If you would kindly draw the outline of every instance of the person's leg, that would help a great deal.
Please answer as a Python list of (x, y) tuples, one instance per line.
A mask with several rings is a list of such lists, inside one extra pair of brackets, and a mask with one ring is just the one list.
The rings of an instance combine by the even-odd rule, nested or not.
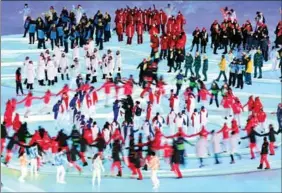
[(97, 176), (97, 171), (95, 170), (93, 170), (92, 177), (92, 185), (94, 186), (95, 185), (95, 181)]

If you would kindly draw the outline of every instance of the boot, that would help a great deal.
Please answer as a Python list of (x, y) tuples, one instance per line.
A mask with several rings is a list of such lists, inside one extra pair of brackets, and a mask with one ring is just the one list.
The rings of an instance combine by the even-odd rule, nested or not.
[(118, 172), (117, 176), (120, 177), (122, 177), (122, 175), (121, 171), (118, 171)]
[(83, 163), (83, 167), (87, 166), (88, 164), (89, 163), (85, 162)]
[(64, 80), (64, 74), (61, 74), (61, 79)]
[(70, 80), (69, 75), (70, 74), (66, 74), (67, 80)]
[(144, 165), (143, 169), (141, 169), (147, 171), (148, 169), (147, 163), (146, 165)]
[(262, 169), (263, 167), (261, 163), (258, 168), (257, 166), (257, 169)]

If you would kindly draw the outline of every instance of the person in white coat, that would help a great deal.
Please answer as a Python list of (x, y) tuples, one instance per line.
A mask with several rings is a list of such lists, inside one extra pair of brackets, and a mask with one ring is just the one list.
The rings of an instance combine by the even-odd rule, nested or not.
[(157, 157), (155, 152), (151, 152), (151, 155), (149, 161), (146, 159), (146, 163), (151, 170), (151, 178), (153, 185), (153, 189), (157, 189), (160, 185), (159, 178), (158, 180), (157, 173), (160, 167), (160, 161), (158, 157)]
[(96, 153), (93, 158), (92, 167), (92, 184), (94, 187), (95, 183), (95, 181), (97, 177), (97, 182), (98, 186), (100, 186), (101, 180), (101, 173), (105, 171), (101, 158), (101, 154), (100, 153)]
[(91, 72), (92, 78), (91, 83), (96, 83), (97, 81), (97, 74), (99, 67), (99, 61), (97, 55), (98, 54), (93, 54), (91, 57), (91, 68), (92, 66)]
[(19, 14), (23, 14), (23, 24), (24, 24), (28, 16), (31, 16), (31, 10), (28, 6), (28, 4), (24, 4), (24, 8), (20, 11), (19, 10)]
[(28, 171), (27, 167), (29, 163), (29, 159), (28, 161), (27, 156), (25, 152), (21, 152), (23, 153), (20, 153), (19, 158), (20, 165), (21, 175), (18, 180), (21, 182), (24, 182), (26, 177), (28, 173)]
[(200, 126), (206, 126), (208, 118), (208, 113), (207, 109), (203, 106), (202, 106), (200, 111), (199, 114), (199, 120)]
[(28, 65), (27, 66), (27, 89), (28, 89), (32, 90), (33, 88), (34, 80), (36, 75), (35, 72), (34, 66), (32, 61), (29, 61)]
[(46, 66), (47, 70), (48, 84), (49, 85), (47, 86), (54, 85), (55, 74), (54, 70), (55, 72), (55, 67), (54, 63), (51, 59), (50, 56), (47, 60), (47, 68)]
[(175, 120), (175, 124), (177, 129), (182, 128), (184, 127), (182, 126), (186, 124), (186, 123), (184, 119), (184, 118), (180, 112), (179, 112), (176, 117)]
[(173, 109), (172, 108), (170, 112), (167, 116), (167, 124), (169, 128), (171, 135), (175, 134), (176, 131), (175, 126), (175, 120), (177, 115)]
[(76, 8), (73, 4), (73, 11), (75, 14), (76, 18), (76, 22), (77, 24), (81, 22), (80, 21), (82, 17), (83, 13), (85, 13), (85, 11), (82, 7), (81, 5), (78, 5)]
[(114, 65), (115, 65), (113, 57), (110, 55), (108, 58), (107, 65), (108, 71), (108, 75), (112, 83), (113, 79)]
[(58, 75), (59, 61), (57, 60), (55, 54), (54, 56), (53, 54), (52, 59), (54, 66), (54, 72), (53, 70), (54, 74), (54, 83), (57, 83), (58, 82), (58, 78), (57, 75)]
[(160, 129), (161, 132), (162, 130), (162, 128), (165, 122), (164, 118), (161, 116), (159, 112), (157, 112), (155, 117), (153, 118), (152, 122), (153, 128), (157, 128), (156, 127)]
[(233, 131), (231, 132), (230, 143), (230, 154), (231, 160), (230, 164), (234, 164), (235, 163), (234, 156), (235, 155), (240, 159), (241, 159), (241, 155), (238, 152), (238, 146), (240, 143), (238, 133), (237, 135), (235, 131)]
[(185, 133), (189, 132), (188, 131), (189, 121), (189, 116), (186, 114), (185, 109), (184, 111), (183, 109), (181, 114), (184, 120), (184, 122), (183, 126), (182, 126)]
[(121, 72), (122, 60), (121, 55), (119, 50), (116, 51), (115, 64), (115, 72), (117, 77), (121, 78)]
[(190, 121), (191, 119), (191, 125), (190, 125), (192, 128), (192, 134), (198, 133), (200, 129), (199, 118), (199, 112), (198, 114), (197, 109), (194, 109), (194, 111), (191, 116)]
[(61, 79), (64, 80), (64, 76), (66, 75), (66, 79), (69, 80), (70, 80), (69, 77), (69, 66), (67, 56), (66, 58), (65, 53), (62, 53), (61, 56), (59, 63), (59, 71), (61, 74)]
[(29, 63), (30, 59), (28, 56), (24, 58), (26, 59), (25, 60), (23, 64), (23, 74), (24, 84), (27, 84), (27, 67)]
[(29, 155), (30, 161), (30, 172), (33, 177), (34, 173), (36, 177), (38, 174), (38, 170), (37, 159), (41, 159), (40, 158), (38, 150), (38, 145), (35, 141), (35, 143), (30, 146), (32, 147), (28, 147), (27, 154)]
[(279, 53), (277, 49), (276, 50), (275, 46), (273, 46), (271, 51), (270, 55), (272, 66), (272, 71), (273, 71), (277, 70), (280, 59)]
[(154, 134), (152, 130), (152, 127), (149, 121), (147, 120), (145, 120), (141, 128), (141, 130), (143, 130), (144, 135), (143, 135), (146, 139), (152, 135), (153, 137)]
[(235, 56), (234, 55), (232, 50), (231, 49), (228, 53), (226, 60), (227, 58), (227, 64), (225, 70), (225, 74), (226, 72), (227, 79), (229, 79), (230, 68), (229, 65), (233, 60)]
[(86, 75), (86, 81), (88, 81), (89, 83), (92, 72), (91, 59), (91, 58), (89, 53), (88, 51), (85, 57), (85, 61)]
[(220, 164), (219, 160), (218, 159), (219, 155), (222, 151), (221, 149), (220, 138), (221, 140), (220, 136), (221, 138), (220, 134), (216, 133), (213, 129), (211, 132), (212, 136), (211, 140), (214, 156), (215, 160), (215, 164)]
[(108, 60), (107, 62), (108, 58), (105, 53), (102, 58), (102, 72), (103, 74), (102, 79), (105, 79), (107, 77), (108, 73), (108, 66), (107, 68)]
[(56, 182), (59, 183), (63, 184), (67, 183), (65, 181), (65, 169), (64, 165), (65, 163), (69, 163), (71, 165), (67, 160), (65, 153), (61, 148), (58, 148), (58, 152), (55, 154), (54, 159), (54, 165), (55, 165), (57, 169)]
[(45, 72), (46, 68), (44, 55), (45, 54), (41, 53), (39, 59), (37, 67), (37, 79), (39, 83), (40, 86), (45, 86), (44, 82), (45, 76)]

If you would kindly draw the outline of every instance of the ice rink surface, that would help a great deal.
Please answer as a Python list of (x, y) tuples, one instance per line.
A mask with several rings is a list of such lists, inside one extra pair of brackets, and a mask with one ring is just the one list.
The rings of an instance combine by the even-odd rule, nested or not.
[[(247, 192), (254, 191), (270, 191), (277, 192), (281, 191), (281, 135), (278, 135), (276, 143), (280, 146), (276, 150), (276, 155), (269, 157), (271, 164), (275, 170), (258, 172), (254, 172), (259, 163), (259, 154), (255, 160), (250, 160), (249, 151), (246, 147), (248, 140), (243, 141), (240, 147), (243, 156), (243, 160), (236, 160), (236, 164), (230, 165), (230, 156), (222, 154), (221, 158), (222, 164), (218, 165), (214, 165), (213, 157), (204, 160), (206, 167), (199, 169), (199, 164), (197, 159), (195, 159), (195, 148), (190, 146), (186, 146), (186, 151), (188, 155), (186, 162), (186, 166), (182, 168), (187, 177), (191, 173), (196, 175), (198, 171), (203, 176), (195, 177), (188, 177), (181, 179), (175, 179), (174, 174), (170, 172), (167, 164), (162, 163), (160, 177), (162, 172), (169, 174), (167, 178), (161, 178), (161, 187), (156, 191), (163, 192), (216, 191), (234, 192), (239, 191)], [(82, 176), (77, 175), (73, 169), (66, 174), (66, 180), (67, 184), (63, 185), (55, 183), (55, 168), (51, 166), (45, 166), (40, 170), (38, 179), (33, 179), (28, 177), (25, 183), (19, 183), (17, 179), (20, 172), (2, 166), (1, 179), (4, 185), (2, 192), (61, 192), (65, 191), (78, 192), (102, 191), (109, 192), (148, 192), (153, 191), (150, 179), (146, 178), (142, 181), (126, 178), (112, 178), (106, 177), (102, 179), (101, 187), (92, 187), (90, 177), (91, 173), (88, 167), (84, 168)], [(23, 63), (25, 56), (29, 56), (36, 64), (39, 53), (44, 50), (37, 50), (35, 45), (28, 45), (28, 39), (25, 39), (20, 35), (1, 36), (1, 109), (2, 117), (5, 107), (5, 102), (10, 98), (15, 96), (15, 88), (14, 75), (16, 68)], [(270, 114), (270, 112), (275, 112), (281, 97), (281, 84), (278, 78), (280, 75), (278, 71), (271, 71), (271, 62), (264, 63), (262, 79), (253, 79), (253, 85), (249, 86), (247, 84), (243, 90), (233, 88), (233, 91), (240, 99), (243, 104), (247, 102), (249, 95), (260, 96), (264, 109), (267, 113), (267, 124), (272, 123), (277, 128), (276, 116)], [(111, 43), (105, 44), (104, 50), (100, 54), (105, 53), (107, 49), (111, 49), (115, 52), (118, 48), (121, 52), (123, 62), (122, 67), (122, 76), (127, 78), (131, 74), (138, 80), (138, 72), (135, 67), (150, 53), (149, 40), (148, 34), (144, 36), (144, 45), (137, 45), (135, 37), (133, 46), (126, 46), (124, 42), (118, 44), (116, 35), (112, 35)], [(52, 115), (39, 115), (38, 111), (43, 101), (35, 100), (33, 104), (32, 113), (28, 119), (21, 119), (28, 122), (28, 127), (31, 133), (41, 124), (46, 129), (52, 137), (58, 132), (54, 128), (54, 121), (52, 121)], [(224, 122), (222, 110), (218, 110), (214, 104), (208, 107), (209, 115), (208, 130), (219, 130)], [(98, 93), (100, 99), (97, 105), (97, 121), (100, 128), (106, 120), (111, 120), (112, 109), (104, 107), (103, 93)], [(218, 76), (218, 63), (221, 55), (215, 56), (211, 54), (210, 47), (208, 50), (209, 66), (207, 88), (209, 88), (211, 82)], [(167, 94), (171, 88), (175, 88), (175, 82), (174, 78), (177, 73), (167, 73), (168, 68), (165, 60), (159, 63), (159, 75), (163, 75), (168, 85), (166, 88)], [(39, 87), (37, 83), (33, 92), (35, 96), (42, 96), (48, 87)], [(55, 93), (59, 91), (66, 82), (62, 82), (59, 78), (59, 83), (50, 89)], [(155, 108), (153, 114), (160, 110), (165, 118), (169, 110), (167, 105), (162, 108)], [(71, 127), (66, 119), (59, 126), (69, 132)], [(18, 162), (15, 155), (9, 167), (18, 169)], [(134, 99), (139, 99), (140, 88), (135, 86), (135, 90)], [(17, 111), (23, 116), (24, 110), (23, 105), (17, 105)], [(80, 61), (84, 67), (84, 52), (81, 48), (80, 57)], [(236, 173), (246, 172), (242, 174), (220, 175), (226, 173), (226, 171), (233, 171)], [(189, 35), (186, 50), (190, 49), (191, 42), (191, 38)], [(98, 88), (102, 83), (100, 77), (94, 87)], [(110, 161), (106, 161), (105, 164), (106, 171), (109, 171)], [(245, 112), (242, 117), (243, 123), (245, 123), (247, 112)], [(167, 104), (167, 99), (163, 96), (162, 103)], [(164, 126), (164, 133), (168, 135), (168, 128)], [(52, 104), (58, 100), (56, 97), (52, 99)], [(258, 146), (261, 147), (261, 139), (258, 139)], [(129, 173), (128, 169), (124, 166), (125, 173)], [(215, 175), (217, 176), (204, 176), (205, 174)], [(197, 108), (201, 108), (201, 104), (197, 104)], [(245, 132), (241, 132), (241, 136), (245, 136)], [(46, 175), (44, 171), (52, 171)], [(46, 42), (47, 47), (50, 47), (49, 42)], [(184, 83), (183, 90), (185, 87), (188, 83)], [(220, 87), (224, 82), (219, 82)], [(68, 58), (72, 56), (70, 51)], [(21, 100), (22, 96), (16, 99)], [(149, 172), (144, 174), (148, 176)]]

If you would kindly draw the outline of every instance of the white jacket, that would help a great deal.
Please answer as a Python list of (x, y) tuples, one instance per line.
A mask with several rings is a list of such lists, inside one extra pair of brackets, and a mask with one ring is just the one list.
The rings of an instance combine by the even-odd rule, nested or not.
[(174, 98), (174, 107), (173, 108), (176, 113), (180, 112), (179, 111), (179, 99), (178, 98)]
[(46, 67), (45, 64), (45, 60), (41, 57), (40, 57), (38, 62), (37, 69), (37, 79), (40, 80), (44, 80), (45, 78), (45, 71)]
[(121, 72), (121, 68), (122, 62), (121, 54), (117, 55), (116, 54), (115, 61), (115, 72)]
[(221, 150), (221, 145), (220, 143), (221, 135), (216, 133), (212, 136), (212, 139), (211, 140), (214, 153), (219, 153), (223, 150)]
[(30, 60), (25, 60), (23, 64), (23, 70), (24, 78), (27, 78), (27, 67), (29, 63)]
[(51, 59), (47, 64), (47, 74), (48, 80), (54, 80), (55, 74), (55, 69), (56, 71), (54, 63)]
[(100, 170), (104, 171), (105, 170), (103, 166), (102, 161), (99, 156), (93, 161), (93, 163), (92, 168), (93, 166), (93, 171), (102, 171)]
[(27, 66), (27, 83), (29, 84), (33, 84), (34, 82), (35, 77), (35, 73), (34, 69), (33, 64), (29, 63)]
[(239, 138), (238, 134), (234, 134), (236, 135), (231, 135), (230, 138), (230, 153), (232, 154), (237, 153), (238, 145)]
[(59, 63), (61, 57), (62, 51), (61, 53), (60, 47), (59, 49), (56, 45), (54, 48), (55, 59), (57, 63), (58, 62)]
[(87, 74), (91, 74), (91, 62), (90, 57), (85, 57), (85, 65)]
[(61, 74), (67, 73), (68, 71), (67, 67), (68, 68), (69, 67), (68, 62), (68, 61), (67, 57), (61, 57), (60, 61), (59, 62), (59, 66), (61, 69)]
[(108, 60), (108, 65), (107, 63), (108, 71), (108, 72), (112, 74), (113, 76), (114, 66), (114, 60), (112, 59), (113, 60)]
[(148, 138), (146, 137), (150, 136), (150, 128), (151, 126), (149, 122), (144, 122), (144, 124), (142, 126), (145, 136), (144, 137)]
[(174, 125), (175, 124), (174, 121), (177, 115), (176, 114), (174, 111), (172, 111), (168, 114), (167, 119), (167, 124), (170, 125)]
[(200, 124), (205, 125), (207, 124), (207, 118), (208, 114), (207, 109), (203, 109), (205, 110), (201, 110), (200, 113), (200, 117), (199, 118)]
[(177, 128), (182, 127), (183, 127), (184, 121), (184, 117), (183, 116), (179, 117), (178, 114), (175, 119), (175, 123)]
[(99, 130), (98, 126), (96, 125), (91, 127), (92, 135), (93, 140), (95, 140), (97, 137)]

